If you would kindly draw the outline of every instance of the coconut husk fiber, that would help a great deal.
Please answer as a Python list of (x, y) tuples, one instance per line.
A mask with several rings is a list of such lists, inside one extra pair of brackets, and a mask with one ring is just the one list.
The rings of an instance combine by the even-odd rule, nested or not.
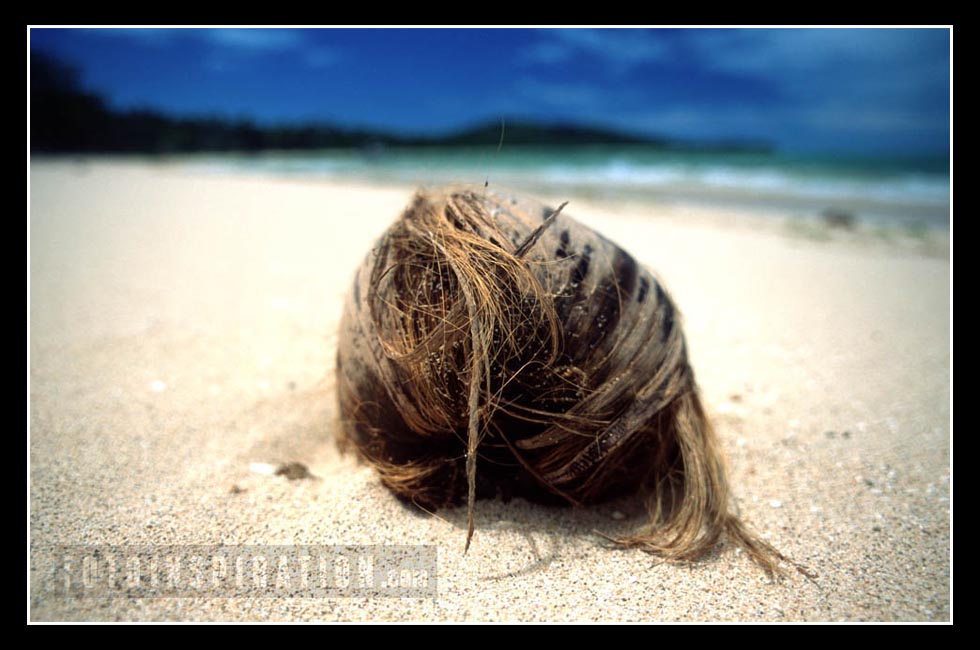
[(648, 496), (648, 521), (629, 535), (610, 539), (623, 546), (640, 548), (672, 560), (697, 560), (727, 536), (770, 573), (779, 573), (780, 552), (753, 534), (731, 511), (726, 471), (718, 441), (702, 405), (688, 358), (678, 310), (662, 284), (615, 243), (557, 210), (526, 199), (487, 190), (446, 189), (420, 192), (372, 249), (357, 272), (342, 318), (337, 365), (342, 449), (352, 448), (379, 472), (383, 484), (400, 497), (428, 509), (468, 505), (467, 549), (473, 533), (476, 499), (519, 496), (533, 501), (585, 505), (640, 491)]

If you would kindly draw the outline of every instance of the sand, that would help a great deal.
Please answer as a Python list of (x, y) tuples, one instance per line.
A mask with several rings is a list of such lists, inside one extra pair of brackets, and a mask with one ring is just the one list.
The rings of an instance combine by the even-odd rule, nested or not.
[[(581, 510), (542, 507), (522, 501), (480, 501), (472, 547), (464, 556), (465, 514), (459, 510), (428, 514), (392, 498), (371, 470), (338, 453), (332, 442), (336, 413), (332, 373), (341, 302), (356, 267), (375, 239), (407, 203), (413, 188), (206, 174), (176, 164), (34, 161), (30, 181), (30, 335), (29, 526), (32, 564), (28, 614), (32, 621), (94, 620), (239, 621), (950, 621), (950, 266), (947, 241), (925, 246), (898, 240), (744, 225), (752, 219), (682, 206), (605, 206), (574, 200), (565, 211), (617, 240), (661, 276), (684, 314), (693, 367), (728, 457), (739, 512), (777, 547), (816, 572), (814, 581), (795, 574), (775, 584), (731, 546), (694, 565), (661, 564), (642, 552), (615, 549), (592, 531), (623, 532), (639, 522), (640, 506), (632, 499)], [(430, 545), (439, 548), (435, 597), (177, 598), (69, 597), (47, 588), (45, 547), (77, 545)], [(291, 461), (304, 463), (315, 478), (292, 480), (261, 471)]]

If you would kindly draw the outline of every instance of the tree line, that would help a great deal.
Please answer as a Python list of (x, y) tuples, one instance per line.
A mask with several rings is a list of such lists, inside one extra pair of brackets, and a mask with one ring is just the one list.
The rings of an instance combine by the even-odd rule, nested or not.
[[(259, 125), (249, 119), (229, 119), (220, 117), (190, 118), (171, 116), (155, 110), (117, 110), (109, 106), (103, 97), (84, 88), (75, 68), (43, 52), (31, 51), (30, 132), (31, 151), (39, 153), (126, 153), (253, 152), (268, 150), (293, 150), (351, 148), (484, 146), (497, 143), (501, 135), (501, 124), (497, 122), (479, 125), (443, 136), (413, 136), (381, 131), (347, 128), (325, 123), (293, 124), (275, 126)], [(575, 124), (540, 124), (507, 120), (505, 126), (506, 143), (510, 145), (541, 145), (632, 144), (681, 149), (768, 150), (765, 144), (735, 142), (690, 144), (663, 138), (643, 136)]]

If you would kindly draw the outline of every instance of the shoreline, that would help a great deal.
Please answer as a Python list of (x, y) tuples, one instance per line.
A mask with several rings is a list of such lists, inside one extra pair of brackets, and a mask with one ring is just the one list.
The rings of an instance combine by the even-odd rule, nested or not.
[[(919, 225), (929, 228), (948, 228), (949, 200), (937, 196), (935, 172), (891, 170), (892, 177), (875, 178), (853, 170), (853, 176), (838, 171), (828, 177), (812, 170), (807, 173), (779, 169), (786, 161), (778, 157), (760, 167), (726, 163), (723, 158), (713, 165), (666, 158), (648, 162), (613, 159), (562, 165), (556, 150), (547, 157), (533, 156), (536, 150), (531, 148), (533, 165), (519, 156), (504, 160), (480, 150), (408, 150), (374, 158), (360, 150), (333, 150), (306, 152), (207, 153), (183, 154), (34, 154), (35, 162), (48, 163), (79, 161), (100, 164), (145, 164), (190, 169), (198, 173), (265, 178), (292, 178), (345, 184), (367, 182), (378, 185), (457, 184), (489, 182), (535, 194), (557, 191), (569, 198), (600, 200), (605, 203), (627, 202), (686, 205), (753, 212), (784, 213), (800, 218), (817, 217), (825, 208), (849, 212), (861, 221), (876, 225)], [(900, 201), (889, 192), (913, 192)], [(566, 153), (574, 157), (579, 148)], [(943, 185), (948, 192), (948, 177)]]
[[(410, 199), (414, 187), (198, 174), (164, 164), (33, 162), (30, 172), (30, 535), (32, 545), (415, 544), (439, 547), (436, 598), (66, 598), (39, 591), (30, 595), (30, 620), (617, 621), (950, 621), (950, 266), (947, 231), (945, 249), (831, 228), (829, 235), (809, 236), (737, 211), (627, 205), (570, 204), (566, 211), (621, 244), (662, 278), (682, 311), (692, 366), (729, 463), (733, 493), (740, 515), (778, 549), (818, 573), (814, 582), (797, 575), (772, 585), (746, 557), (729, 547), (694, 565), (657, 564), (649, 554), (609, 548), (593, 530), (619, 534), (635, 524), (640, 505), (630, 499), (579, 510), (542, 507), (522, 501), (479, 501), (473, 547), (464, 556), (465, 512), (455, 509), (430, 515), (397, 502), (369, 469), (338, 453), (330, 436), (336, 413), (333, 380), (337, 326), (345, 293), (362, 256)], [(315, 478), (291, 480), (255, 468), (300, 461)], [(32, 552), (32, 583), (43, 584), (43, 557)]]
[[(893, 217), (868, 217), (860, 212), (837, 208), (817, 202), (809, 212), (797, 210), (775, 203), (745, 204), (725, 204), (722, 199), (698, 200), (642, 197), (628, 192), (620, 196), (576, 191), (533, 184), (525, 187), (495, 186), (532, 195), (556, 204), (569, 200), (570, 208), (636, 217), (640, 216), (685, 225), (758, 230), (805, 241), (843, 243), (864, 248), (897, 248), (908, 253), (949, 258), (951, 219), (938, 219), (919, 216)], [(148, 169), (185, 176), (201, 176), (222, 179), (249, 179), (259, 182), (297, 184), (318, 187), (352, 188), (412, 192), (420, 186), (438, 187), (444, 183), (412, 183), (407, 181), (360, 177), (332, 177), (307, 173), (279, 173), (260, 169), (208, 168), (197, 161), (209, 154), (185, 155), (159, 157), (111, 155), (90, 156), (40, 155), (34, 165), (86, 172), (88, 168), (121, 169)], [(482, 183), (448, 183), (451, 185), (482, 190)], [(844, 221), (835, 215), (844, 215)]]

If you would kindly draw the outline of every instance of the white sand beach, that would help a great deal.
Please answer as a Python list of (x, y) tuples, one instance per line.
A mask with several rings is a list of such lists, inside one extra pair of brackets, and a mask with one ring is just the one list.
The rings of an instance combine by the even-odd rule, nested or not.
[[(817, 574), (812, 581), (794, 572), (776, 584), (732, 546), (692, 565), (665, 564), (642, 552), (615, 548), (593, 531), (624, 532), (641, 522), (642, 505), (630, 499), (579, 510), (539, 506), (520, 500), (478, 502), (473, 545), (464, 556), (465, 511), (430, 513), (402, 504), (381, 486), (376, 473), (334, 448), (337, 410), (333, 376), (341, 305), (356, 268), (375, 240), (407, 204), (415, 188), (203, 173), (177, 164), (66, 159), (33, 161), (30, 174), (29, 517), (31, 545), (432, 545), (439, 548), (436, 597), (237, 598), (69, 598), (40, 588), (46, 569), (32, 552), (31, 621), (950, 621), (950, 487), (950, 262), (946, 234), (888, 236), (797, 228), (718, 209), (571, 202), (564, 211), (618, 242), (662, 279), (683, 313), (692, 366), (725, 450), (738, 513), (776, 547)], [(315, 478), (293, 480), (260, 472), (254, 464), (304, 463)]]

